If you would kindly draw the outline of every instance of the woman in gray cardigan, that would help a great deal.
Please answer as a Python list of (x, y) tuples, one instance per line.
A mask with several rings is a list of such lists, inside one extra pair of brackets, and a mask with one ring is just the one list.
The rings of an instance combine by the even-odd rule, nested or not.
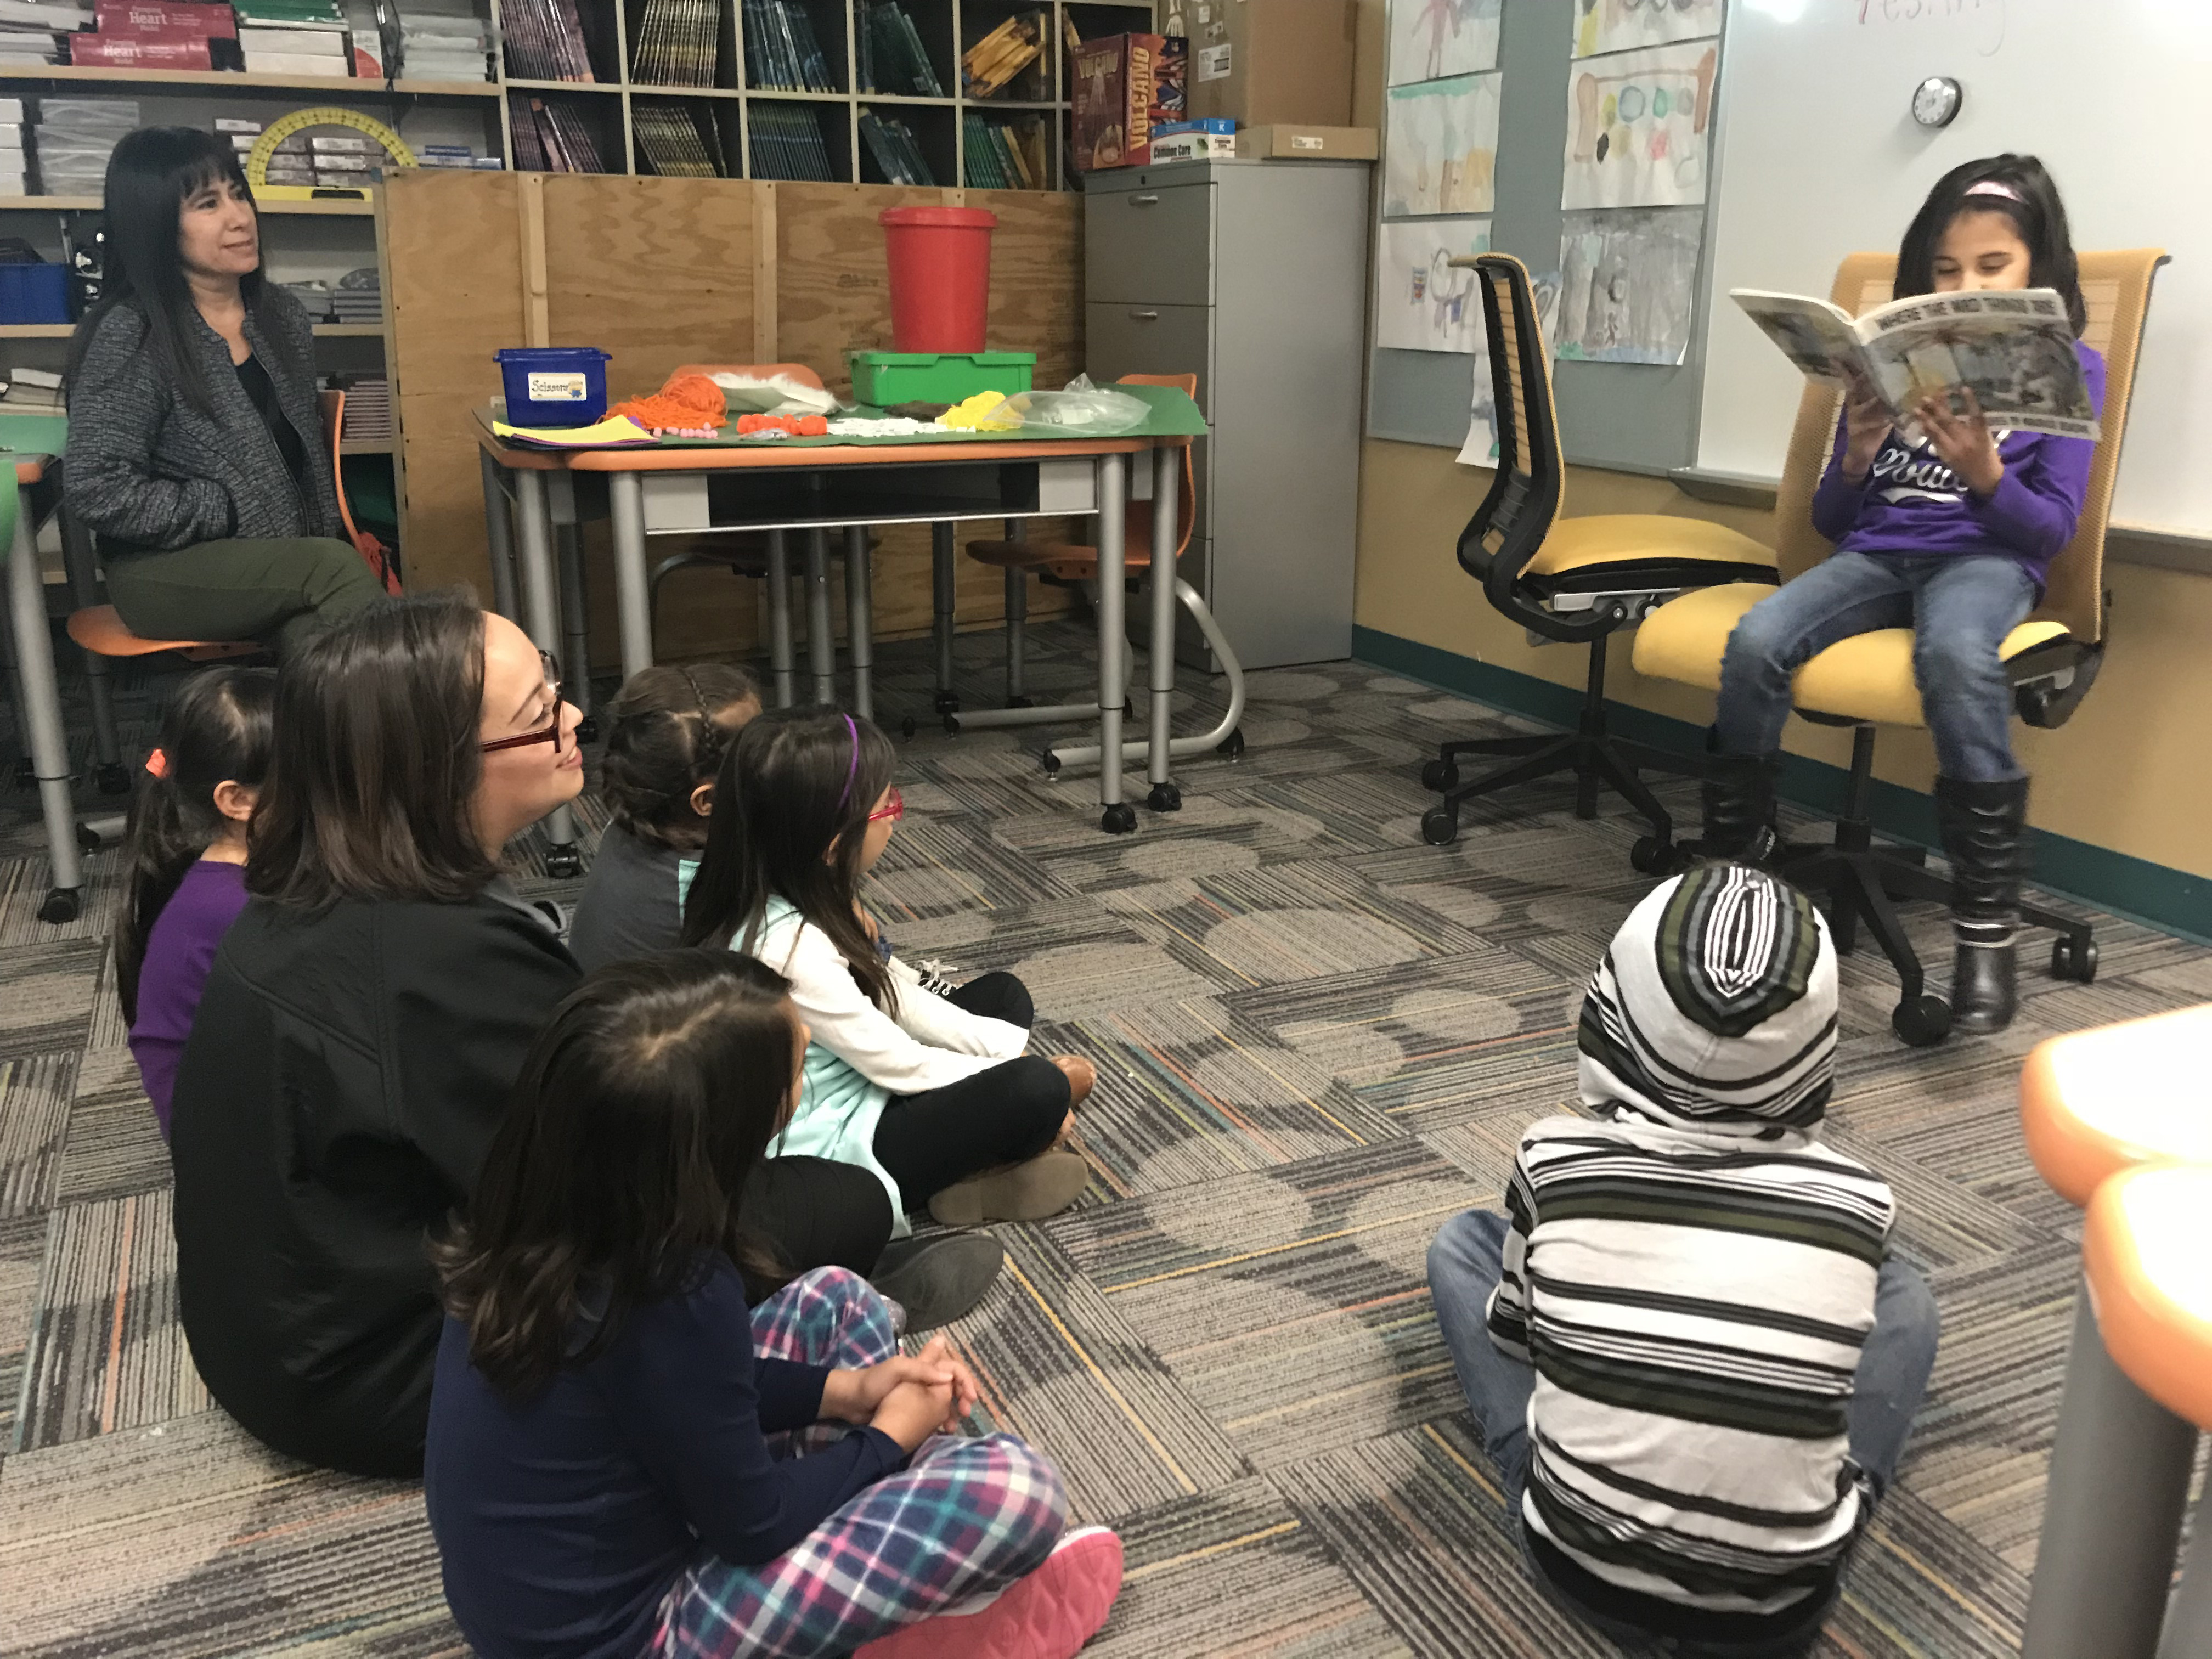
[(70, 422), (63, 483), (70, 508), (96, 535), (110, 599), (131, 631), (148, 637), (264, 641), (287, 654), (316, 629), (381, 597), (383, 586), (343, 533), (330, 456), (321, 438), (309, 320), (297, 301), (262, 276), (256, 209), (235, 154), (216, 134), (173, 127), (139, 129), (116, 145), (106, 177), (106, 255), (103, 299), (81, 321), (70, 346), (67, 380)]

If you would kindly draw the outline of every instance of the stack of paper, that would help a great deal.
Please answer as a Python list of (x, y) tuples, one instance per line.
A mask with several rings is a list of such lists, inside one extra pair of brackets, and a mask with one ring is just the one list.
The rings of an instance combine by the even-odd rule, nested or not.
[(136, 100), (45, 98), (39, 101), (37, 124), (32, 132), (39, 178), (39, 194), (99, 197), (103, 191), (107, 161), (118, 140), (140, 125)]
[(0, 66), (62, 63), (67, 60), (63, 39), (70, 31), (92, 29), (95, 20), (91, 6), (70, 3), (68, 0), (0, 0)]

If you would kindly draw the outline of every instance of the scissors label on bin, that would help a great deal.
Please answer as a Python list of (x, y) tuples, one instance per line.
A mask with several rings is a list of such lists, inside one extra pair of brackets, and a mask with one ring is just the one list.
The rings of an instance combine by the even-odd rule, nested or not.
[(586, 376), (581, 373), (547, 373), (532, 372), (527, 375), (528, 396), (531, 401), (584, 401), (586, 396)]

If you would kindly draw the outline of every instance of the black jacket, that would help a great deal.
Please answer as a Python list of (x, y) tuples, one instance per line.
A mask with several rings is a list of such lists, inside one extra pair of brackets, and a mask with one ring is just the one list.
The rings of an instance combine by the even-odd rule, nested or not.
[(337, 537), (343, 534), (328, 446), (322, 434), (309, 319), (297, 300), (270, 283), (245, 318), (245, 336), (275, 387), (279, 405), (306, 449), (307, 477), (297, 483), (232, 365), (228, 343), (195, 313), (190, 341), (208, 386), (211, 412), (201, 413), (169, 382), (144, 347), (147, 322), (134, 302), (118, 304), (88, 324), (93, 331), (70, 388), (64, 489), (73, 514), (100, 538), (103, 554), (134, 548), (173, 550), (223, 538)]
[(558, 1003), (580, 981), (579, 968), (547, 927), (489, 892), (465, 903), (343, 902), (316, 915), (254, 899), (227, 934), (209, 977), (175, 1085), (172, 1146), (180, 1315), (194, 1360), (210, 1392), (242, 1425), (276, 1449), (319, 1465), (367, 1474), (419, 1473), (441, 1316), (423, 1242), (470, 1191), (523, 1059)]

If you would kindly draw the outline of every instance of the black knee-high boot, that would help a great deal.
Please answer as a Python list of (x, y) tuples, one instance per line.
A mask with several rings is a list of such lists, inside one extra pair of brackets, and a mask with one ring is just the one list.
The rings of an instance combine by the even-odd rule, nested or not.
[(1753, 757), (1724, 757), (1715, 752), (1716, 734), (1708, 731), (1709, 764), (1719, 769), (1717, 775), (1701, 779), (1702, 833), (1699, 842), (1690, 850), (1694, 856), (1764, 865), (1773, 853), (1778, 839), (1773, 825), (1775, 784), (1781, 767), (1779, 752)]
[(1953, 871), (1952, 910), (1956, 948), (1951, 999), (1953, 1030), (1972, 1035), (2002, 1030), (2011, 1022), (2016, 1008), (2016, 937), (2024, 861), (2022, 845), (2028, 787), (2027, 779), (1978, 783), (1939, 777), (1936, 792), (1942, 839)]

